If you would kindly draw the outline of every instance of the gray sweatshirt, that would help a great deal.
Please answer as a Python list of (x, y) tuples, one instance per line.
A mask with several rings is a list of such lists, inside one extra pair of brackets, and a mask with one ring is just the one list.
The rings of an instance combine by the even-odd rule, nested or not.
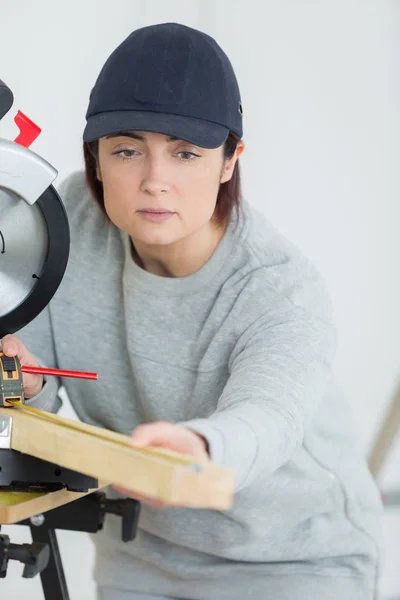
[[(108, 221), (85, 186), (83, 173), (74, 173), (59, 188), (71, 226), (71, 256), (62, 284), (47, 309), (17, 335), (44, 365), (99, 372), (98, 382), (68, 378), (62, 381), (76, 412), (81, 420), (129, 435), (138, 423), (166, 420), (184, 424), (207, 438), (212, 461), (236, 470), (235, 505), (228, 511), (196, 509), (154, 509), (143, 504), (138, 539), (126, 544), (120, 540), (120, 519), (108, 515), (104, 530), (92, 536), (96, 547), (95, 578), (99, 584), (192, 599), (265, 598), (269, 577), (301, 574), (374, 579), (379, 559), (381, 502), (350, 422), (349, 408), (332, 375), (336, 337), (329, 297), (315, 267), (270, 225), (266, 218), (245, 202), (237, 222), (233, 219), (212, 257), (198, 272), (184, 278), (166, 278), (146, 272), (132, 260), (130, 238)], [(30, 403), (55, 412), (61, 404), (56, 396), (60, 380), (47, 378), (43, 389)], [(110, 488), (110, 498), (119, 494)]]

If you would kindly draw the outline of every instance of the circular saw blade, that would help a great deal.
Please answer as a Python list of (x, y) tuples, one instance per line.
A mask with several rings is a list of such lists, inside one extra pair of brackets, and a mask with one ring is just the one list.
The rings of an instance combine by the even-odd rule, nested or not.
[(9, 313), (21, 304), (31, 293), (33, 288), (37, 285), (45, 263), (48, 245), (48, 234), (46, 224), (42, 213), (37, 206), (31, 206), (7, 190), (0, 188), (0, 205), (1, 209), (0, 228), (0, 318)]
[(0, 338), (9, 333), (15, 333), (33, 320), (45, 309), (60, 285), (68, 262), (70, 240), (68, 218), (62, 201), (54, 187), (50, 185), (32, 205), (6, 187), (0, 187)]

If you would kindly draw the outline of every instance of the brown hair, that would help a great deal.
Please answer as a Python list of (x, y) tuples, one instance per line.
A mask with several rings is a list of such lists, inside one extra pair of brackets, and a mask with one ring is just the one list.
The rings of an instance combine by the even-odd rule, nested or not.
[[(220, 185), (217, 197), (216, 207), (214, 213), (215, 221), (220, 225), (225, 224), (230, 218), (233, 211), (239, 212), (242, 198), (240, 170), (239, 161), (237, 161), (232, 176), (230, 180)], [(98, 140), (83, 143), (83, 151), (85, 167), (86, 182), (93, 196), (105, 213), (103, 190), (102, 182), (97, 179), (96, 168), (98, 157)], [(224, 144), (224, 160), (229, 160), (233, 155), (236, 149), (238, 138), (231, 133)]]

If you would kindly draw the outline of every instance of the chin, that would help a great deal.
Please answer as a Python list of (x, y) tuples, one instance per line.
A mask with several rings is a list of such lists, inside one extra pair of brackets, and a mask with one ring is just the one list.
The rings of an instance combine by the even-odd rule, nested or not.
[(159, 231), (150, 231), (146, 232), (142, 230), (138, 231), (135, 227), (135, 230), (130, 233), (131, 237), (139, 241), (143, 244), (150, 246), (165, 246), (170, 245), (178, 241), (184, 237), (183, 235), (178, 235), (171, 232), (163, 231), (165, 232)]

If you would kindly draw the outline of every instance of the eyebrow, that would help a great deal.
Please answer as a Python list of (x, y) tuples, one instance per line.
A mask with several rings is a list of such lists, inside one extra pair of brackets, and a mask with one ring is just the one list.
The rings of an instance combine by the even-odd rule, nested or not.
[[(105, 135), (106, 139), (111, 139), (117, 137), (128, 137), (137, 140), (145, 142), (146, 138), (132, 131), (120, 131), (115, 133), (106, 136)], [(167, 137), (167, 142), (171, 142), (179, 140), (179, 138), (171, 136)]]

